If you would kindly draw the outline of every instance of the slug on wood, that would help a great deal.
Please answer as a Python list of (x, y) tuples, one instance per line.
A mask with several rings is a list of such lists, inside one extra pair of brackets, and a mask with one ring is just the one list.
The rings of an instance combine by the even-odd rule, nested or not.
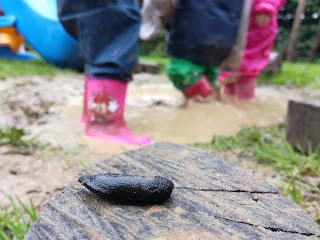
[(78, 181), (83, 184), (86, 188), (100, 197), (112, 202), (130, 204), (136, 205), (157, 204), (167, 201), (170, 197), (174, 187), (174, 183), (166, 178), (159, 176), (151, 177), (151, 178), (140, 176), (125, 175), (115, 174), (97, 174), (99, 175), (91, 176), (87, 175), (79, 177)]

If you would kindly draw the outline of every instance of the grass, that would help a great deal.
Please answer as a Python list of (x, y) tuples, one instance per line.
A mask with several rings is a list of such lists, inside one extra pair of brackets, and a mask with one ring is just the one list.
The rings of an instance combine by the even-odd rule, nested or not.
[(300, 205), (304, 205), (305, 199), (302, 194), (302, 187), (299, 183), (298, 178), (300, 173), (298, 168), (294, 168), (290, 173), (290, 177), (288, 182), (283, 182), (284, 195), (290, 198), (296, 203)]
[(0, 60), (0, 78), (4, 79), (8, 77), (12, 77), (30, 75), (40, 75), (53, 76), (57, 74), (62, 73), (70, 72), (70, 70), (62, 69), (49, 64), (42, 61), (30, 60), (32, 61), (22, 61), (4, 60)]
[(282, 71), (280, 74), (273, 76), (265, 73), (260, 76), (257, 83), (261, 83), (275, 85), (285, 85), (283, 86), (302, 88), (320, 89), (320, 63), (304, 63), (300, 62), (294, 63), (288, 62), (284, 62)]
[(245, 128), (236, 135), (227, 137), (223, 136), (215, 136), (210, 144), (198, 144), (196, 145), (210, 150), (219, 152), (228, 151), (239, 156), (257, 159), (259, 163), (273, 166), (278, 172), (287, 173), (293, 172), (295, 168), (299, 168), (299, 173), (303, 175), (309, 175), (320, 176), (320, 154), (316, 152), (310, 152), (309, 155), (302, 155), (295, 151), (285, 139), (285, 127), (282, 123), (274, 126), (262, 128), (252, 127)]
[(25, 150), (29, 148), (31, 142), (29, 141), (23, 140), (23, 136), (25, 136), (25, 131), (22, 129), (17, 128), (13, 127), (0, 127), (0, 146), (3, 145), (9, 145), (17, 148), (21, 150)]
[(139, 60), (143, 61), (147, 61), (156, 62), (156, 63), (165, 65), (165, 64), (169, 63), (169, 58), (163, 57), (155, 57), (145, 56), (141, 56), (140, 55)]
[(31, 199), (29, 205), (24, 204), (18, 197), (14, 198), (10, 196), (7, 196), (11, 205), (11, 209), (4, 206), (0, 205), (0, 239), (7, 240), (13, 239), (14, 240), (18, 240), (22, 239), (29, 229), (33, 223), (37, 218), (37, 214), (34, 205)]

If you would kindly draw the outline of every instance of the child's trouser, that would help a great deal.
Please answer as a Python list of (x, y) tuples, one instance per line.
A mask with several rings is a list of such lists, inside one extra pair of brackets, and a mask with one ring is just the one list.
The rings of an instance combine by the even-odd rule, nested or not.
[(169, 77), (173, 83), (176, 88), (183, 91), (188, 87), (196, 83), (198, 79), (202, 76), (206, 76), (210, 83), (214, 85), (219, 72), (219, 69), (215, 67), (205, 66), (199, 65), (187, 60), (183, 59), (176, 58), (172, 58), (166, 68), (167, 73)]
[(86, 66), (85, 71), (88, 76), (105, 76), (125, 81), (131, 80), (131, 72), (137, 62), (138, 56), (138, 35), (141, 21), (139, 4), (137, 0), (116, 1), (104, 0), (58, 0), (58, 14), (61, 22), (65, 28), (72, 36), (78, 40), (83, 55), (86, 61)]

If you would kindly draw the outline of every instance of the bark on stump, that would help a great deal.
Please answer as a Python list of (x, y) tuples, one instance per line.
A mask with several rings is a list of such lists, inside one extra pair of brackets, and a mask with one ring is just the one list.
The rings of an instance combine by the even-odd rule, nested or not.
[(24, 239), (157, 239), (172, 239), (177, 240), (198, 239), (316, 239), (320, 235), (320, 231), (312, 218), (301, 208), (293, 202), (277, 193), (275, 189), (253, 175), (252, 171), (246, 171), (235, 166), (231, 163), (205, 151), (190, 147), (167, 143), (159, 143), (141, 149), (121, 154), (94, 165), (80, 174), (117, 173), (150, 176), (160, 175), (173, 181), (175, 185), (171, 198), (165, 204), (150, 206), (133, 206), (113, 204), (103, 200), (91, 193), (75, 180), (68, 185), (61, 194), (54, 196), (43, 208), (38, 218)]
[(297, 150), (307, 153), (311, 150), (314, 151), (320, 148), (320, 102), (302, 102), (290, 101), (288, 107), (287, 141)]

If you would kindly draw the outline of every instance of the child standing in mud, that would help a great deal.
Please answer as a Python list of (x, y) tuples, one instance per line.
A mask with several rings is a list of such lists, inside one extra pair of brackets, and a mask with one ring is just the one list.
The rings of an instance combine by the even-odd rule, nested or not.
[(222, 86), (221, 95), (227, 98), (231, 97), (235, 100), (249, 100), (255, 97), (255, 81), (261, 72), (267, 65), (269, 61), (269, 58), (278, 29), (277, 20), (277, 14), (281, 7), (285, 4), (285, 0), (251, 0), (251, 10), (246, 45), (239, 69), (235, 71), (222, 71), (219, 76), (218, 80)]
[[(169, 19), (168, 23), (167, 52), (171, 56), (171, 60), (167, 67), (168, 75), (176, 87), (182, 91), (187, 98), (199, 97), (210, 98), (213, 94), (212, 86), (215, 82), (217, 75), (217, 67), (221, 67), (222, 71), (217, 79), (222, 87), (221, 96), (230, 96), (236, 99), (251, 99), (255, 97), (255, 80), (268, 63), (270, 55), (277, 32), (277, 13), (284, 4), (286, 0), (277, 0), (211, 1), (171, 0), (164, 1), (158, 0), (145, 0), (143, 10), (144, 21), (140, 33), (142, 39), (147, 40), (160, 31), (161, 19)], [(172, 11), (172, 16), (168, 17)], [(249, 29), (247, 25), (249, 20)], [(237, 29), (238, 35), (236, 39)]]
[[(148, 40), (161, 31), (161, 27), (167, 27), (168, 32), (167, 37), (167, 52), (171, 58), (170, 62), (167, 66), (167, 72), (175, 87), (182, 91), (186, 98), (201, 98), (201, 100), (209, 100), (213, 95), (213, 85), (218, 74), (218, 67), (229, 57), (235, 45), (241, 20), (242, 12), (247, 0), (217, 0), (219, 1), (205, 0), (198, 1), (192, 0), (143, 0), (143, 10), (142, 8), (143, 22), (139, 37), (144, 40)], [(236, 66), (238, 61), (233, 61)], [(240, 61), (239, 57), (238, 66)]]
[(138, 55), (138, 35), (141, 21), (140, 12), (140, 6), (138, 0), (128, 0), (124, 1), (120, 0), (113, 1), (107, 0), (57, 0), (59, 19), (65, 28), (79, 43), (83, 55), (86, 61), (85, 70), (85, 83), (82, 122), (86, 123), (85, 135), (103, 140), (125, 144), (130, 144), (143, 145), (151, 142), (150, 137), (140, 136), (135, 136), (128, 128), (124, 119), (124, 111), (126, 94), (128, 82), (132, 79), (131, 71), (137, 63)]

